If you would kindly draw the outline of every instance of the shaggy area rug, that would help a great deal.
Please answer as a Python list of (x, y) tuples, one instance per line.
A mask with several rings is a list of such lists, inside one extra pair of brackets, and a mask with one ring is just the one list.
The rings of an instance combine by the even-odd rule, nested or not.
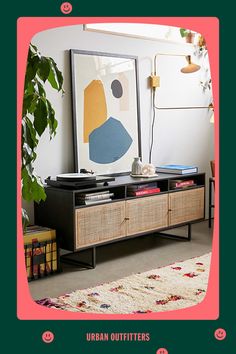
[(108, 283), (91, 288), (80, 290), (54, 298), (48, 298), (36, 301), (38, 304), (52, 308), (75, 312), (113, 314), (127, 314), (138, 313), (161, 312), (186, 308), (200, 303), (204, 298), (207, 288), (210, 264), (211, 253), (202, 256), (175, 263), (167, 266), (141, 273), (136, 274)]

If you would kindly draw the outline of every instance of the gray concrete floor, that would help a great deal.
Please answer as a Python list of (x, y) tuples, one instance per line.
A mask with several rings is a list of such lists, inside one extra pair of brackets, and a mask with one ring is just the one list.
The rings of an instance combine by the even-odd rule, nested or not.
[[(82, 289), (95, 286), (103, 283), (119, 279), (134, 273), (143, 272), (173, 263), (179, 261), (202, 255), (211, 251), (212, 237), (212, 233), (213, 229), (208, 229), (208, 221), (192, 224), (192, 242), (169, 239), (160, 237), (154, 234), (135, 238), (128, 240), (115, 243), (97, 248), (97, 265), (95, 269), (90, 270), (80, 269), (74, 266), (62, 264), (63, 272), (58, 274), (30, 282), (29, 287), (31, 294), (34, 299), (41, 299), (47, 297), (55, 297), (78, 289)], [(183, 227), (167, 231), (169, 233), (181, 235), (186, 235), (187, 227)], [(80, 254), (80, 260), (90, 260), (88, 251), (85, 251)]]

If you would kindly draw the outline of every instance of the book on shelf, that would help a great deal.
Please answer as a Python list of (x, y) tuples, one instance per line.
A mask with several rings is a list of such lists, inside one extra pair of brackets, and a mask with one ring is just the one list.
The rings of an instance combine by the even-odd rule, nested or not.
[(112, 198), (114, 195), (114, 193), (108, 193), (104, 194), (100, 194), (92, 195), (88, 194), (84, 196), (80, 196), (80, 194), (77, 199), (80, 200), (94, 200), (94, 201), (98, 200), (102, 200)]
[(106, 195), (110, 193), (110, 191), (108, 190), (104, 190), (106, 191), (102, 191), (91, 193), (80, 193), (79, 196), (82, 197), (94, 196), (101, 195)]
[(158, 193), (160, 192), (160, 188), (156, 187), (157, 188), (147, 189), (140, 190), (134, 191), (129, 193), (129, 196), (140, 196), (145, 195)]
[(198, 172), (198, 168), (197, 166), (181, 165), (169, 164), (167, 165), (163, 165), (156, 167), (156, 172), (168, 173), (181, 174), (196, 173)]
[(148, 189), (152, 189), (157, 187), (157, 183), (155, 182), (151, 183), (143, 184), (133, 185), (129, 185), (127, 188), (127, 190), (128, 192), (133, 191)]
[(81, 200), (79, 201), (79, 205), (95, 205), (97, 204), (110, 202), (113, 200), (110, 198), (106, 198), (108, 199), (92, 200)]
[(194, 180), (190, 179), (192, 180), (171, 180), (170, 183), (170, 187), (173, 188), (181, 188), (188, 187), (196, 185), (194, 181)]

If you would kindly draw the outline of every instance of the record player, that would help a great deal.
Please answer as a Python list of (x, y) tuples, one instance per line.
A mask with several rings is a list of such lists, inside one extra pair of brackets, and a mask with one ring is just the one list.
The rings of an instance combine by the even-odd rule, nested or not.
[(56, 176), (56, 180), (58, 181), (75, 182), (88, 181), (92, 181), (96, 180), (96, 175), (89, 173), (68, 173), (66, 174), (60, 174)]
[(94, 173), (88, 172), (81, 172), (79, 173), (72, 173), (60, 174), (55, 177), (57, 178), (51, 178), (51, 176), (45, 179), (46, 184), (50, 186), (61, 188), (67, 188), (78, 189), (84, 187), (90, 187), (95, 186), (99, 183), (103, 183), (104, 186), (108, 185), (108, 182), (114, 181), (116, 177), (105, 176), (95, 175)]

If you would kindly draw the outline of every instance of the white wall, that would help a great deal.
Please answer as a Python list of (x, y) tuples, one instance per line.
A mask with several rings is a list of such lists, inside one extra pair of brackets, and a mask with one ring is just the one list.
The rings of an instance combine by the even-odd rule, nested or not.
[[(42, 55), (53, 57), (64, 76), (64, 83), (65, 95), (62, 99), (60, 94), (48, 89), (48, 97), (54, 106), (59, 123), (57, 135), (51, 142), (47, 133), (41, 139), (38, 150), (38, 157), (35, 163), (35, 171), (44, 179), (48, 176), (55, 176), (60, 173), (73, 172), (73, 150), (70, 77), (69, 49), (78, 49), (132, 55), (137, 56), (139, 64), (140, 107), (143, 161), (148, 163), (148, 156), (150, 137), (150, 124), (152, 115), (151, 102), (151, 91), (148, 86), (148, 78), (151, 73), (153, 56), (159, 52), (189, 54), (190, 45), (172, 44), (155, 41), (118, 36), (84, 31), (82, 25), (57, 28), (39, 33), (31, 40), (37, 46)], [(168, 163), (195, 164), (199, 166), (200, 170), (210, 173), (209, 162), (213, 157), (214, 152), (213, 143), (213, 126), (210, 122), (207, 110), (180, 110), (161, 111), (157, 110), (154, 137), (153, 161), (155, 165)], [(161, 77), (161, 86), (157, 93), (157, 106), (185, 106), (192, 105), (197, 106), (208, 105), (210, 98), (208, 93), (203, 93), (199, 83), (201, 75), (200, 71), (193, 74), (180, 74), (179, 69), (186, 64), (183, 57), (158, 57), (158, 72)], [(32, 217), (32, 208), (29, 207), (30, 212)]]

